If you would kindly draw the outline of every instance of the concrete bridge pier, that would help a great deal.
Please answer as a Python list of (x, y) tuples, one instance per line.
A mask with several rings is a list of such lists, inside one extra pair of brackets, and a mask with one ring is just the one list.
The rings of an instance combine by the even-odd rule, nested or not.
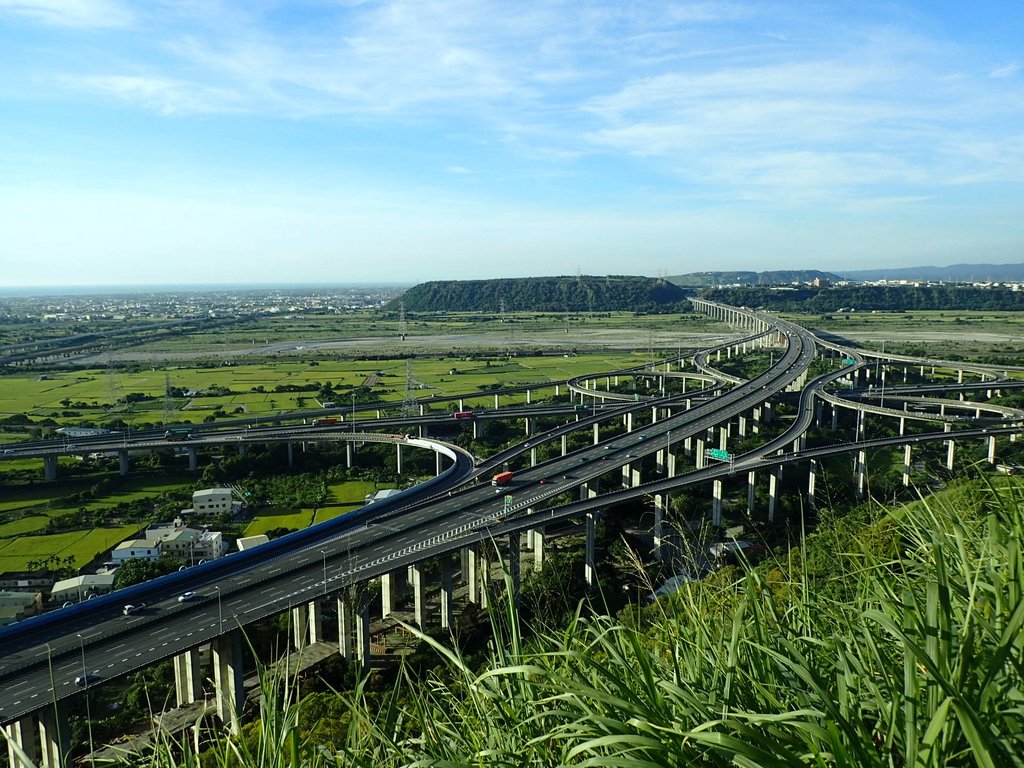
[(701, 438), (696, 438), (695, 459), (695, 468), (699, 470), (704, 468), (706, 466), (705, 447), (705, 441)]
[(584, 574), (586, 583), (588, 587), (594, 587), (596, 583), (596, 559), (595, 555), (596, 543), (596, 536), (597, 512), (586, 512), (586, 520), (585, 524), (586, 532), (586, 545), (585, 568)]
[(833, 433), (837, 431), (838, 423), (838, 409), (836, 405), (832, 404), (831, 407), (831, 430)]
[[(947, 470), (951, 472), (953, 471), (955, 455), (955, 440), (947, 440)], [(947, 422), (944, 426), (944, 431), (949, 432), (951, 431), (951, 425)]]
[(722, 450), (727, 450), (728, 445), (729, 432), (727, 426), (719, 427), (719, 448)]
[(593, 435), (593, 445), (597, 445), (599, 442), (599, 425), (595, 422), (592, 427)]
[(289, 442), (286, 444), (287, 454), (287, 464), (290, 468), (294, 466), (293, 443)]
[(816, 508), (816, 486), (817, 460), (811, 459), (809, 463), (808, 480), (808, 486), (807, 495), (808, 503), (811, 508)]
[(855, 497), (859, 500), (864, 498), (865, 475), (866, 465), (866, 450), (861, 450), (857, 452), (855, 463)]
[(480, 435), (480, 423), (474, 419), (472, 423), (472, 435), (474, 440), (479, 439)]
[(353, 629), (353, 602), (350, 589), (344, 589), (336, 595), (336, 606), (338, 626), (338, 643), (339, 655), (347, 661), (353, 657), (353, 645), (352, 641)]
[(521, 585), (521, 534), (517, 531), (509, 532), (508, 539), (508, 571), (512, 589), (512, 596), (514, 603), (518, 605), (519, 594)]
[(499, 395), (500, 394), (495, 394), (494, 397), (494, 409), (497, 410), (500, 408)]
[(525, 436), (529, 437), (534, 434), (535, 430), (535, 421), (536, 421), (534, 417), (525, 417), (524, 422)]
[(533, 572), (539, 572), (542, 570), (545, 556), (545, 532), (543, 528), (531, 529), (532, 537), (528, 544), (533, 553)]
[(561, 455), (564, 456), (568, 454), (567, 445), (567, 434), (563, 434), (561, 437)]
[(381, 615), (384, 619), (393, 612), (393, 608), (400, 593), (400, 587), (399, 580), (401, 575), (397, 572), (384, 573), (380, 576), (381, 598)]
[(479, 585), (479, 560), (476, 545), (471, 545), (462, 550), (465, 556), (463, 560), (463, 580), (468, 588), (468, 601), (473, 604), (480, 604)]
[(990, 435), (988, 439), (988, 444), (987, 459), (988, 463), (993, 464), (995, 463), (996, 449), (996, 438), (994, 435)]
[(413, 591), (414, 605), (414, 622), (422, 629), (426, 627), (425, 615), (426, 603), (426, 594), (422, 563), (414, 563), (409, 566), (409, 581)]
[(718, 526), (721, 524), (722, 510), (723, 482), (720, 478), (713, 481), (713, 490), (712, 499), (713, 503), (712, 512), (712, 526)]
[(747, 417), (741, 414), (738, 418), (738, 433), (740, 437), (745, 437), (747, 434)]
[(756, 472), (750, 470), (747, 474), (747, 517), (752, 516), (754, 512), (755, 504)]
[(402, 461), (402, 447), (400, 443), (396, 443), (396, 472), (399, 476), (403, 474)]
[(54, 482), (57, 478), (57, 471), (58, 463), (56, 455), (48, 455), (43, 457), (44, 482)]
[(244, 705), (244, 674), (242, 660), (242, 643), (241, 630), (235, 629), (214, 639), (212, 645), (217, 715), (221, 722), (228, 726), (231, 732), (237, 735), (241, 728), (240, 716)]
[(658, 559), (662, 559), (666, 553), (663, 549), (664, 537), (664, 517), (669, 505), (669, 496), (666, 494), (656, 494), (654, 497), (654, 515), (653, 538), (653, 554)]
[[(3, 727), (8, 741), (8, 765), (12, 768), (34, 768), (40, 756), (38, 737), (39, 725), (34, 715), (27, 715)], [(26, 759), (23, 760), (14, 745), (24, 753)]]
[(899, 435), (904, 436), (906, 432), (906, 418), (901, 416), (899, 419)]
[(129, 472), (130, 465), (129, 458), (129, 454), (126, 448), (118, 451), (119, 474), (122, 476), (126, 476)]
[(435, 452), (435, 475), (440, 475), (443, 471), (443, 455), (439, 452)]
[(357, 586), (354, 593), (356, 649), (357, 660), (361, 662), (364, 670), (369, 669), (372, 659), (370, 643), (370, 602), (366, 583), (364, 582)]
[(193, 448), (187, 448), (188, 464), (188, 469), (193, 472), (197, 470), (198, 462), (198, 453), (197, 449)]
[(778, 487), (780, 475), (777, 467), (769, 476), (769, 493), (768, 522), (774, 521), (776, 508)]
[(865, 412), (861, 410), (856, 410), (856, 440), (861, 440), (864, 438), (865, 430)]
[(199, 654), (197, 648), (192, 648), (175, 656), (173, 662), (175, 682), (176, 703), (179, 708), (196, 702), (201, 694), (201, 686), (202, 678), (200, 672)]
[(442, 566), (441, 575), (440, 604), (440, 621), (441, 627), (446, 629), (452, 627), (454, 623), (454, 575), (452, 565), (446, 559)]
[(532, 404), (532, 391), (531, 389), (527, 389), (525, 394), (526, 396), (526, 404)]
[(912, 449), (909, 443), (904, 446), (904, 455), (902, 473), (902, 482), (904, 487), (910, 487), (910, 476)]
[(40, 764), (42, 768), (64, 768), (67, 754), (70, 750), (70, 726), (67, 719), (65, 708), (59, 704), (47, 706), (37, 712), (36, 718), (38, 725), (38, 745), (41, 756)]

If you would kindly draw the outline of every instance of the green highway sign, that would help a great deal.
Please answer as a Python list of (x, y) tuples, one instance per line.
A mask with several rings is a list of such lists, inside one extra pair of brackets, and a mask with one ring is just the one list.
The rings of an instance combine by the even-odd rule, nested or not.
[(713, 459), (724, 461), (732, 461), (733, 457), (726, 450), (720, 449), (706, 449), (706, 456)]
[(513, 495), (506, 495), (504, 498), (504, 506), (507, 508), (512, 506), (513, 502)]
[(854, 365), (855, 361), (853, 358), (847, 357), (842, 360), (844, 366)]

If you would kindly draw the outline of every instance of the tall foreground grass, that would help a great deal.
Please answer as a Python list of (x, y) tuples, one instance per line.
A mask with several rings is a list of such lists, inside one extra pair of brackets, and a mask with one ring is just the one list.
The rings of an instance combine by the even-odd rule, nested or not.
[[(223, 738), (207, 749), (203, 765), (280, 766), (727, 766), (1022, 766), (1024, 750), (1024, 487), (1018, 482), (995, 488), (983, 485), (954, 503), (926, 501), (893, 512), (875, 532), (872, 552), (851, 540), (845, 552), (835, 552), (832, 584), (801, 575), (802, 551), (774, 569), (748, 570), (730, 583), (694, 585), (635, 617), (579, 617), (566, 628), (524, 643), (509, 600), (493, 616), (495, 639), (489, 662), (483, 670), (469, 668), (457, 654), (438, 644), (447, 666), (428, 682), (405, 680), (391, 696), (371, 701), (359, 690), (344, 695), (344, 713), (329, 744), (295, 697), (283, 695), (284, 705), (267, 708), (245, 745)], [(133, 760), (165, 765), (196, 765), (196, 748), (185, 741), (177, 751), (167, 741), (153, 755)], [(878, 547), (879, 530), (891, 537)]]

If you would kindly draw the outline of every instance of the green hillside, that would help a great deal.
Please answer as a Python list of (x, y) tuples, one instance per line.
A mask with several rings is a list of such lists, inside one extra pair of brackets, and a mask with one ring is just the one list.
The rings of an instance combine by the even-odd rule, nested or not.
[(657, 279), (635, 276), (561, 276), (555, 277), (518, 278), (489, 280), (433, 281), (416, 285), (388, 305), (388, 309), (396, 309), (402, 301), (407, 311), (421, 312), (508, 311), (535, 311), (576, 312), (603, 311), (649, 311), (661, 309), (678, 309), (685, 300), (684, 292), (679, 286)]

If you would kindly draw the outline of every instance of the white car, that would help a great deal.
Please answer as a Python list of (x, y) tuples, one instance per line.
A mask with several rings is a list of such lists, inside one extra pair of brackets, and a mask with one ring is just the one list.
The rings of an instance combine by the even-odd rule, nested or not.
[(177, 599), (179, 603), (187, 602), (196, 599), (198, 596), (196, 592), (192, 591), (187, 591), (180, 595)]

